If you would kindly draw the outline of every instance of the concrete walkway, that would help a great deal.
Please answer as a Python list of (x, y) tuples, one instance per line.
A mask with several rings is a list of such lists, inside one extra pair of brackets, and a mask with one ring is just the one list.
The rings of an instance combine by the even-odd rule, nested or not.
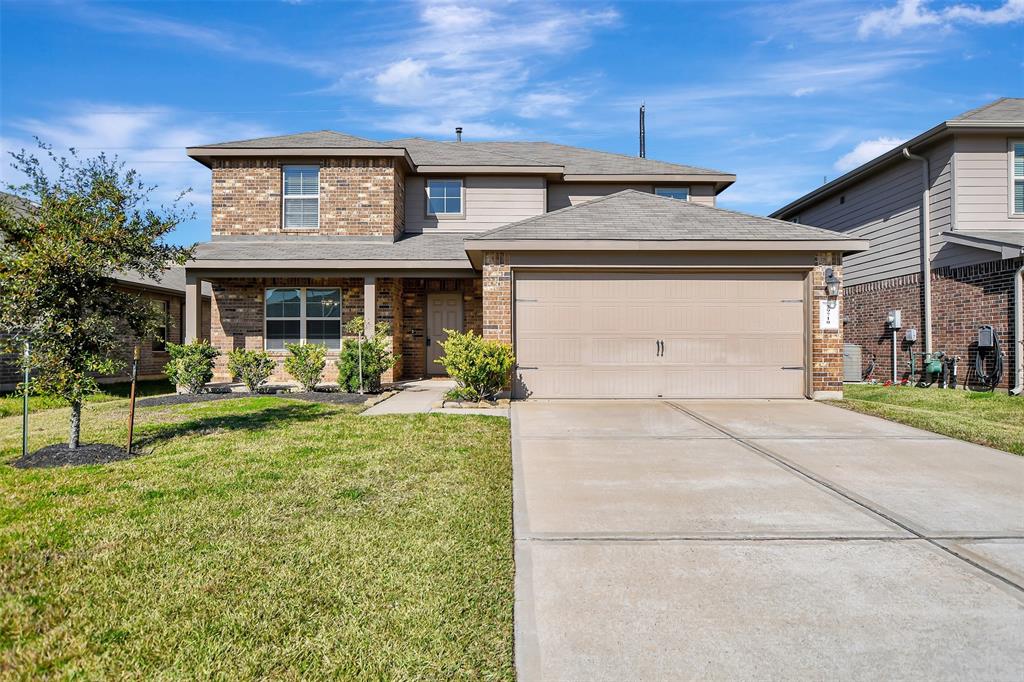
[(528, 402), (513, 405), (514, 518), (516, 570), (516, 665), (521, 680), (810, 679), (1024, 679), (1024, 458), (808, 401), (654, 401)]
[(395, 395), (371, 407), (361, 414), (365, 416), (374, 416), (392, 414), (440, 413), (447, 414), (479, 414), (491, 416), (509, 417), (509, 408), (439, 408), (434, 406), (442, 401), (446, 392), (455, 387), (455, 381), (444, 378), (405, 382), (401, 386), (401, 390)]

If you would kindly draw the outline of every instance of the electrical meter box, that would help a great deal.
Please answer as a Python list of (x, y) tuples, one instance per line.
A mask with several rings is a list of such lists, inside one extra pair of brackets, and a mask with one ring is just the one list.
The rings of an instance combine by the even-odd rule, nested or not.
[(901, 329), (901, 310), (892, 310), (888, 312), (886, 323), (890, 329)]
[(978, 339), (977, 344), (979, 349), (984, 348), (991, 348), (995, 345), (994, 336), (994, 331), (992, 327), (987, 325), (979, 328), (978, 333)]
[(905, 333), (905, 341), (910, 342), (908, 343), (913, 343), (917, 341), (917, 328), (909, 328)]

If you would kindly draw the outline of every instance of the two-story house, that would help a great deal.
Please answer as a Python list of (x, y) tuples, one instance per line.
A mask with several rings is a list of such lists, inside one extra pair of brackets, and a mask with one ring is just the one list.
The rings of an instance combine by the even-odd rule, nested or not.
[[(1006, 357), (1001, 386), (1010, 389), (1024, 385), (1022, 366), (1022, 269), (1024, 252), (1024, 99), (1004, 98), (949, 119), (774, 212), (772, 217), (835, 230), (839, 233), (870, 240), (870, 248), (845, 259), (845, 338), (863, 347), (865, 366), (874, 355), (877, 379), (891, 377), (895, 350), (897, 376), (908, 375), (909, 353), (915, 354), (916, 367), (921, 368), (919, 353), (944, 351), (948, 356), (961, 356), (958, 377), (969, 385), (977, 383), (976, 361), (979, 327), (990, 326), (996, 330)], [(982, 372), (993, 374), (995, 352), (984, 349)], [(901, 310), (900, 330), (896, 330), (895, 348), (888, 312)]]
[[(402, 357), (386, 381), (444, 373), (437, 363), (446, 329), (469, 330), (512, 344), (517, 358), (514, 389), (516, 397), (835, 397), (841, 390), (841, 331), (837, 325), (843, 253), (863, 251), (868, 243), (829, 231), (715, 208), (716, 196), (736, 180), (730, 173), (541, 142), (475, 142), (405, 139), (379, 143), (330, 130), (192, 147), (187, 154), (212, 170), (212, 237), (187, 266), (187, 330), (190, 337), (199, 326), (195, 307), (201, 281), (212, 284), (212, 343), (225, 353), (237, 347), (265, 349), (279, 358), (276, 379), (288, 379), (281, 366), (287, 343), (321, 343), (336, 358), (347, 320), (362, 315), (368, 330), (382, 320), (390, 325), (390, 344)], [(229, 380), (223, 354), (216, 368), (216, 380)]]

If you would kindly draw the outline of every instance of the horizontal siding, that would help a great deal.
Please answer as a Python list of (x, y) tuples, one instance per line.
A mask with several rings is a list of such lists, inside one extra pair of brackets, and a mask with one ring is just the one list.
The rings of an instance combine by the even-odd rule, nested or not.
[(957, 187), (956, 204), (956, 224), (958, 230), (981, 229), (985, 230), (1011, 228), (1020, 229), (1024, 226), (1024, 221), (1009, 217), (1009, 138), (1004, 135), (973, 135), (957, 134), (955, 142)]
[[(655, 188), (655, 184), (584, 183), (550, 183), (548, 190), (548, 210), (552, 211), (571, 206), (614, 193), (629, 189), (653, 194)], [(691, 201), (705, 205), (714, 206), (716, 198), (714, 185), (709, 183), (692, 183), (676, 185), (660, 184), (658, 186), (689, 186)]]
[[(850, 286), (881, 279), (920, 272), (920, 227), (921, 167), (918, 161), (901, 161), (864, 180), (847, 187), (842, 193), (831, 196), (799, 214), (799, 223), (826, 228), (870, 241), (870, 250), (844, 258), (844, 283)], [(953, 141), (949, 140), (927, 151), (930, 164), (930, 187), (931, 249), (933, 257), (944, 248), (942, 233), (950, 229), (953, 203), (952, 186), (952, 167)], [(846, 200), (840, 204), (840, 196)]]
[(421, 176), (411, 176), (406, 179), (406, 233), (418, 233), (427, 231), (450, 232), (481, 232), (545, 213), (545, 179), (540, 177), (514, 177), (484, 176), (468, 177), (464, 179), (465, 217), (461, 219), (440, 219), (426, 215), (425, 177)]

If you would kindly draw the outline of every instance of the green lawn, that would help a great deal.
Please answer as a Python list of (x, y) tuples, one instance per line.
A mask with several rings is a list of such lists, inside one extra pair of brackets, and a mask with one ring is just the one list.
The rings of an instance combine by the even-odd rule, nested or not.
[(1024, 455), (1024, 397), (1015, 397), (1002, 393), (977, 392), (909, 387), (887, 387), (879, 385), (854, 385), (844, 386), (844, 400), (833, 403), (840, 406), (934, 432)]
[[(140, 409), (137, 439), (148, 454), (133, 460), (101, 466), (23, 471), (0, 463), (0, 676), (22, 678), (203, 678), (513, 679), (513, 581), (510, 462), (508, 421), (492, 417), (428, 415), (363, 418), (355, 408), (261, 397)], [(82, 441), (124, 442), (126, 400), (87, 403)], [(64, 438), (68, 409), (48, 410), (33, 416), (32, 448)], [(20, 447), (19, 417), (0, 418), (0, 460), (14, 460)]]
[[(126, 382), (120, 382), (109, 384), (102, 384), (100, 393), (91, 395), (87, 398), (87, 402), (104, 402), (129, 395), (130, 383)], [(175, 392), (175, 388), (167, 379), (154, 379), (137, 382), (137, 396), (146, 396), (166, 394)], [(0, 394), (0, 417), (21, 414), (23, 409), (23, 400), (21, 396), (10, 394)], [(38, 410), (50, 409), (68, 406), (65, 400), (47, 395), (32, 395), (30, 399), (30, 414)]]

